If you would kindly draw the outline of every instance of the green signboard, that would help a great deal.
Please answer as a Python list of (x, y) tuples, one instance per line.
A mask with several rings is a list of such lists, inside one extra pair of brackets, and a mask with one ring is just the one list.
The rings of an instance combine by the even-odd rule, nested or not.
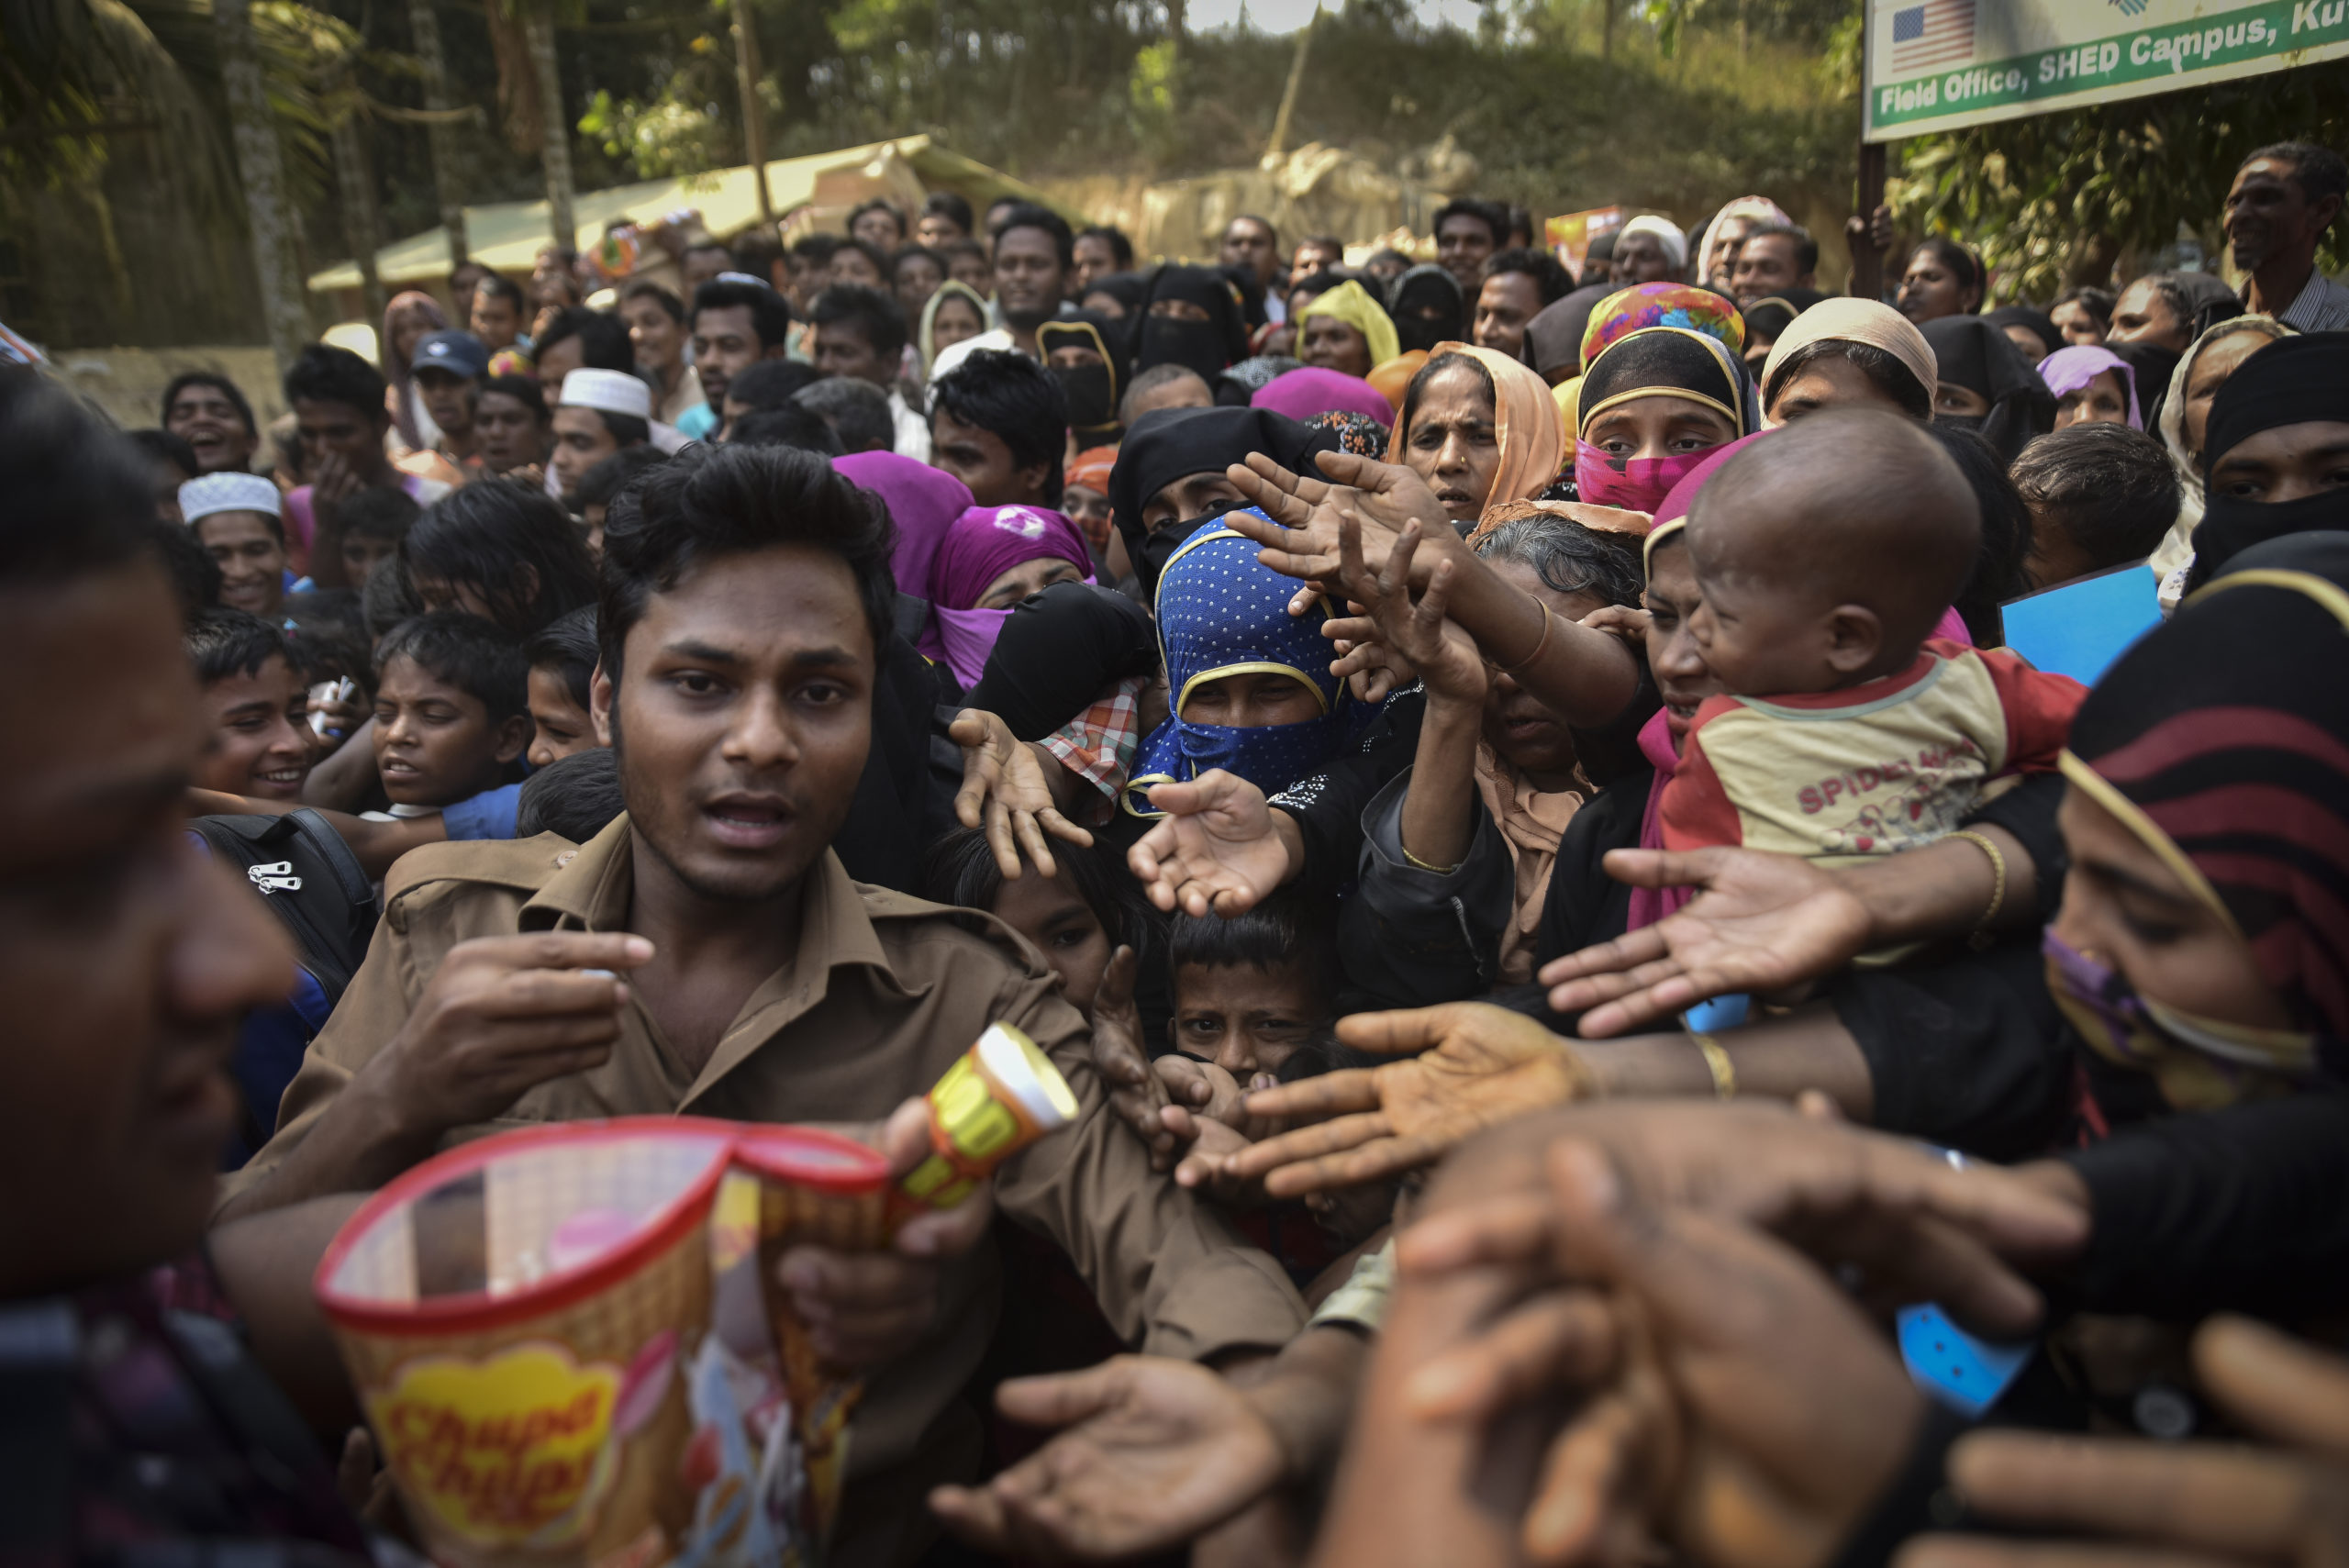
[(1865, 102), (1866, 140), (1883, 141), (2272, 72), (2349, 54), (2349, 0), (1868, 0)]

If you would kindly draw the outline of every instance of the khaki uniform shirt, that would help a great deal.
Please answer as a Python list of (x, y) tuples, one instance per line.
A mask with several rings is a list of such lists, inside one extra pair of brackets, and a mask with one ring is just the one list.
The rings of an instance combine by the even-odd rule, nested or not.
[[(448, 1143), (507, 1128), (572, 1119), (663, 1112), (763, 1122), (873, 1121), (929, 1089), (990, 1022), (1005, 1019), (1028, 1032), (1063, 1072), (1082, 1106), (1079, 1122), (1005, 1162), (996, 1183), (1000, 1210), (1063, 1247), (1121, 1334), (1149, 1353), (1195, 1360), (1234, 1348), (1280, 1346), (1305, 1326), (1303, 1305), (1276, 1263), (1242, 1241), (1219, 1215), (1150, 1167), (1141, 1143), (1112, 1115), (1091, 1062), (1088, 1029), (1034, 951), (994, 919), (852, 882), (829, 850), (805, 881), (801, 944), (794, 959), (753, 992), (699, 1073), (687, 1071), (633, 999), (605, 1065), (533, 1087), (494, 1124), (459, 1129)], [(630, 828), (624, 815), (584, 848), (557, 838), (430, 844), (395, 866), (372, 950), (282, 1101), (278, 1134), (229, 1184), (242, 1186), (286, 1158), (358, 1069), (395, 1037), (449, 949), (466, 939), (551, 929), (622, 930), (631, 900)], [(940, 1325), (925, 1341), (872, 1378), (852, 1429), (851, 1479), (835, 1542), (839, 1562), (908, 1562), (935, 1532), (922, 1497), (929, 1485), (974, 1473), (979, 1427), (959, 1393), (979, 1366), (999, 1314), (1000, 1265), (990, 1240), (944, 1266)]]

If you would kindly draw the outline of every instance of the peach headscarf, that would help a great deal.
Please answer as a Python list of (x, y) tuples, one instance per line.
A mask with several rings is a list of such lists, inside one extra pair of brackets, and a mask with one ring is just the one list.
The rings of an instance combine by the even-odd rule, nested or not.
[(1799, 314), (1777, 339), (1766, 360), (1759, 383), (1765, 427), (1775, 424), (1765, 410), (1769, 390), (1779, 369), (1798, 350), (1820, 339), (1839, 339), (1865, 343), (1888, 352), (1916, 377), (1930, 403), (1938, 381), (1938, 362), (1934, 350), (1916, 326), (1894, 308), (1873, 300), (1840, 296), (1826, 298)]
[[(1430, 365), (1453, 353), (1471, 357), (1486, 369), (1495, 387), (1497, 439), (1501, 456), (1485, 506), (1486, 512), (1506, 502), (1532, 500), (1555, 481), (1566, 457), (1563, 421), (1550, 387), (1537, 373), (1512, 356), (1456, 341), (1439, 342), (1429, 353)], [(1385, 459), (1391, 463), (1405, 463), (1408, 436), (1407, 420), (1398, 411)]]

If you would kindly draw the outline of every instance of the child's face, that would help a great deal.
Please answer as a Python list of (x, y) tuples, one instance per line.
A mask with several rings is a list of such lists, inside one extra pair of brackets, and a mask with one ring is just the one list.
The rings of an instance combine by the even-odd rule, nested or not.
[(273, 800), (296, 800), (313, 760), (304, 726), (308, 696), (303, 682), (282, 655), (271, 655), (251, 673), (233, 673), (204, 687), (201, 695), (208, 745), (195, 777), (196, 787)]
[(992, 913), (1036, 947), (1064, 983), (1066, 998), (1088, 1019), (1112, 951), (1108, 934), (1092, 908), (1067, 880), (1045, 876), (1030, 863), (1019, 880), (1001, 884)]
[(348, 579), (354, 585), (363, 584), (375, 567), (396, 553), (396, 541), (384, 536), (346, 533), (341, 545), (341, 555)]
[(1293, 676), (1276, 672), (1259, 672), (1220, 677), (1197, 685), (1185, 701), (1180, 717), (1190, 723), (1234, 728), (1261, 728), (1308, 722), (1319, 717), (1324, 710), (1316, 692)]
[(1684, 537), (1699, 598), (1687, 624), (1702, 657), (1727, 694), (1759, 696), (1828, 692), (1855, 683), (1883, 648), (1880, 622), (1865, 606), (1836, 603), (1833, 595), (1779, 563), (1756, 560), (1769, 539), (1784, 539), (1789, 531), (1777, 517), (1747, 513), (1730, 524), (1717, 517), (1691, 517)]
[(282, 605), (286, 558), (284, 542), (271, 528), (262, 514), (251, 511), (223, 511), (200, 517), (195, 526), (196, 536), (222, 572), (221, 604), (270, 619)]
[(491, 787), (500, 768), (521, 754), (527, 737), (522, 717), (494, 724), (481, 700), (431, 674), (410, 658), (397, 655), (384, 665), (375, 701), (374, 754), (385, 792), (393, 803), (443, 807)]
[(561, 670), (535, 665), (529, 672), (528, 683), (529, 710), (536, 730), (528, 749), (528, 761), (533, 769), (544, 768), (552, 762), (598, 746), (590, 715), (573, 702), (569, 685)]
[(1251, 965), (1182, 964), (1175, 973), (1173, 1042), (1177, 1050), (1217, 1064), (1244, 1085), (1257, 1073), (1275, 1073), (1295, 1049), (1311, 1038), (1326, 1020), (1331, 1003), (1303, 966), (1293, 964), (1268, 970)]

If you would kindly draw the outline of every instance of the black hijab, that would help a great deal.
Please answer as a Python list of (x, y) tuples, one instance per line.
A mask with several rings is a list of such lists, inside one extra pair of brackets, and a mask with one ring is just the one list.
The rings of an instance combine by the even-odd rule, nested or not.
[(1981, 418), (1936, 414), (1934, 422), (1977, 430), (2009, 466), (2030, 440), (2053, 429), (2058, 400), (2001, 328), (1981, 317), (1961, 315), (1936, 318), (1920, 324), (1919, 328), (1936, 355), (1940, 380), (1967, 388), (1988, 402), (1989, 413)]
[(1780, 293), (1739, 307), (1745, 328), (1745, 349), (1751, 351), (1757, 342), (1775, 343), (1802, 313), (1829, 296), (1820, 291), (1791, 286)]
[(2054, 353), (2069, 345), (2047, 314), (2030, 306), (2010, 306), (1988, 312), (1983, 318), (2002, 329), (2010, 327), (2025, 327), (2043, 345), (2046, 353)]
[[(1400, 351), (1431, 350), (1440, 342), (1465, 339), (1466, 332), (1466, 307), (1461, 286), (1449, 272), (1435, 263), (1414, 266), (1397, 278), (1388, 301), (1388, 312), (1396, 326)], [(1431, 317), (1418, 313), (1431, 309), (1438, 313)]]
[(1169, 554), (1199, 526), (1238, 502), (1219, 506), (1195, 518), (1179, 519), (1147, 533), (1141, 519), (1143, 506), (1164, 487), (1195, 474), (1221, 472), (1253, 453), (1263, 453), (1292, 472), (1319, 475), (1311, 455), (1340, 449), (1334, 431), (1308, 427), (1264, 408), (1164, 408), (1144, 415), (1126, 435), (1108, 482), (1114, 523), (1123, 539), (1144, 595), (1154, 596), (1158, 574)]
[[(1117, 407), (1130, 378), (1128, 323), (1097, 312), (1079, 310), (1063, 314), (1038, 326), (1038, 348), (1053, 377), (1060, 382), (1067, 400), (1070, 428), (1077, 433), (1081, 446), (1101, 445), (1117, 439)], [(1056, 346), (1091, 348), (1102, 357), (1102, 366), (1052, 367), (1050, 354)]]
[(1098, 292), (1109, 295), (1120, 304), (1130, 323), (1144, 312), (1153, 275), (1141, 271), (1106, 274), (1096, 278), (1083, 291), (1085, 295)]
[(966, 694), (965, 705), (998, 714), (1018, 739), (1036, 741), (1060, 728), (1098, 697), (1106, 682), (1155, 671), (1158, 656), (1155, 632), (1148, 612), (1123, 595), (1084, 583), (1061, 583), (1017, 605), (1004, 623), (979, 682)]
[(2320, 530), (2349, 530), (2349, 487), (2338, 487), (2282, 503), (2261, 503), (2226, 496), (2209, 482), (2219, 460), (2250, 437), (2281, 426), (2321, 421), (2349, 422), (2349, 332), (2311, 333), (2272, 342), (2247, 360), (2221, 386), (2210, 406), (2202, 457), (2207, 508), (2192, 537), (2196, 556), (2185, 587), (2189, 594), (2227, 568), (2237, 554), (2264, 541)]
[(1212, 386), (1225, 368), (1247, 355), (1248, 334), (1232, 285), (1219, 269), (1200, 266), (1167, 266), (1159, 272), (1148, 295), (1151, 306), (1163, 301), (1187, 303), (1207, 311), (1208, 320), (1184, 319), (1144, 313), (1137, 339), (1136, 373), (1171, 362), (1193, 370)]
[(2103, 346), (2130, 366), (2144, 429), (2149, 433), (2158, 433), (2160, 415), (2175, 372), (2182, 358), (2178, 353), (2153, 343), (2140, 342), (2107, 343)]

